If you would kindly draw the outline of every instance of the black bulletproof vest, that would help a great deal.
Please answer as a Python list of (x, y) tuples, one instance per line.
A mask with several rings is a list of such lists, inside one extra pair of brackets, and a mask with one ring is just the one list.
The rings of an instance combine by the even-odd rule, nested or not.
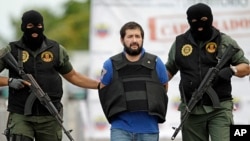
[[(28, 59), (23, 61), (23, 68), (24, 72), (28, 74), (32, 74), (44, 92), (48, 94), (58, 111), (62, 106), (60, 102), (62, 97), (63, 92), (62, 87), (62, 82), (61, 78), (56, 69), (59, 64), (59, 44), (54, 41), (46, 39), (43, 48), (39, 53), (35, 56), (27, 49), (21, 41), (13, 42), (10, 43), (11, 48), (11, 52), (17, 61), (18, 59), (18, 51), (25, 51)], [(9, 100), (8, 111), (17, 113), (24, 114), (24, 108), (27, 98), (31, 95), (29, 88), (25, 86), (25, 88), (18, 90), (13, 89), (9, 87)], [(32, 115), (50, 115), (49, 111), (42, 105), (38, 99), (36, 99), (33, 104), (29, 105), (32, 109)], [(42, 55), (45, 52), (49, 52), (53, 54), (53, 58), (52, 61), (47, 61), (47, 62), (43, 60)], [(9, 69), (9, 77), (16, 78), (20, 78), (19, 74), (10, 68)]]
[(119, 113), (127, 111), (131, 112), (134, 111), (148, 111), (148, 114), (155, 115), (159, 118), (159, 122), (164, 122), (167, 108), (167, 99), (166, 92), (164, 86), (160, 82), (155, 69), (156, 61), (156, 56), (146, 53), (139, 61), (135, 62), (129, 62), (122, 53), (111, 58), (113, 65), (113, 78), (111, 84), (105, 87), (99, 91), (99, 95), (102, 106), (105, 114), (109, 122)]
[[(217, 58), (218, 50), (220, 50), (220, 45), (221, 37), (219, 34), (217, 37), (210, 41), (210, 43), (212, 42), (216, 44), (217, 44), (218, 48), (213, 52), (209, 52), (206, 48), (207, 43), (201, 48), (196, 45), (196, 43), (192, 42), (188, 35), (189, 35), (189, 32), (186, 33), (182, 35), (176, 37), (176, 50), (175, 59), (176, 63), (179, 68), (181, 77), (181, 80), (179, 86), (181, 93), (182, 100), (186, 100), (187, 103), (189, 101), (191, 97), (193, 92), (199, 87), (199, 85), (207, 72), (209, 68), (216, 66), (217, 62)], [(214, 81), (213, 86), (212, 86), (221, 101), (227, 100), (232, 98), (231, 93), (231, 86), (230, 81), (225, 81), (219, 78), (218, 78)], [(204, 94), (202, 99), (199, 104), (208, 105), (212, 105), (212, 102), (207, 94)], [(185, 48), (190, 50), (185, 52), (184, 50)], [(229, 67), (228, 63), (225, 67)]]

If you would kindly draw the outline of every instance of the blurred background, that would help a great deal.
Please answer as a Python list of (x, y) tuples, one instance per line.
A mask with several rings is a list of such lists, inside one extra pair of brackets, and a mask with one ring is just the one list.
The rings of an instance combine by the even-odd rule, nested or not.
[[(72, 63), (75, 69), (81, 73), (87, 75), (92, 78), (99, 80), (103, 62), (111, 56), (123, 50), (120, 41), (119, 30), (123, 24), (129, 21), (135, 21), (141, 24), (145, 31), (144, 47), (146, 51), (159, 55), (164, 62), (166, 62), (169, 49), (176, 36), (186, 31), (188, 28), (186, 17), (186, 11), (189, 6), (195, 3), (202, 2), (206, 3), (211, 6), (214, 17), (214, 26), (226, 33), (235, 39), (245, 52), (247, 57), (250, 59), (250, 50), (249, 46), (250, 34), (250, 0), (219, 0), (215, 1), (211, 0), (177, 0), (173, 1), (159, 0), (52, 0), (31, 0), (9, 0), (0, 2), (0, 17), (1, 21), (0, 30), (0, 47), (6, 46), (10, 41), (18, 40), (22, 35), (20, 28), (22, 14), (27, 10), (33, 9), (41, 12), (44, 18), (45, 35), (57, 41), (67, 49)], [(64, 106), (64, 125), (67, 130), (73, 129), (72, 136), (77, 141), (108, 141), (110, 136), (109, 127), (102, 110), (96, 90), (88, 90), (74, 86), (65, 81), (63, 102)], [(250, 113), (248, 109), (250, 105), (249, 84), (249, 77), (241, 79), (237, 78), (233, 78), (233, 93), (235, 105), (238, 109), (234, 112), (235, 124), (250, 124)], [(176, 127), (180, 124), (177, 108), (179, 101), (179, 92), (178, 90), (179, 76), (178, 73), (169, 83), (169, 90), (168, 94), (169, 98), (167, 117), (165, 123), (160, 125), (160, 140), (168, 141), (174, 132), (172, 127)], [(8, 87), (0, 87), (0, 131), (2, 134), (6, 126), (7, 114), (6, 110), (8, 94)], [(6, 140), (4, 135), (0, 135), (0, 141)], [(4, 70), (1, 75), (8, 75), (8, 71)], [(181, 140), (181, 133), (179, 133), (176, 140)], [(64, 135), (63, 141), (67, 141), (69, 139)]]

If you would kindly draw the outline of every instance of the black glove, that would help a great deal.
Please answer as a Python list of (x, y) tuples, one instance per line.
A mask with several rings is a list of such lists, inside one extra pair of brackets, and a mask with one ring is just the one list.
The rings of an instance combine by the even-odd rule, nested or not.
[(234, 74), (233, 70), (229, 67), (227, 67), (222, 69), (219, 71), (219, 72), (218, 76), (223, 79), (226, 80), (228, 80), (229, 81)]
[(21, 79), (9, 78), (8, 82), (8, 86), (15, 89), (20, 89), (24, 87), (25, 85), (24, 84), (24, 80)]

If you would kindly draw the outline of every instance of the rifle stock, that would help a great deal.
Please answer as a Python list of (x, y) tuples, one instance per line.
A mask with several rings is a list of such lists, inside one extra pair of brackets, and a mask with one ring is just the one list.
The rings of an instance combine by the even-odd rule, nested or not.
[(228, 46), (222, 57), (218, 60), (218, 64), (214, 67), (210, 68), (201, 82), (197, 90), (195, 90), (192, 94), (192, 96), (185, 109), (185, 110), (181, 116), (181, 122), (179, 126), (177, 128), (173, 127), (173, 128), (175, 131), (172, 136), (170, 140), (174, 140), (181, 129), (184, 123), (188, 118), (190, 114), (190, 113), (194, 108), (200, 99), (202, 99), (204, 93), (207, 92), (208, 89), (212, 87), (212, 83), (217, 76), (220, 70), (228, 61), (233, 55), (239, 51), (239, 49), (238, 48), (234, 48), (231, 44), (230, 46)]

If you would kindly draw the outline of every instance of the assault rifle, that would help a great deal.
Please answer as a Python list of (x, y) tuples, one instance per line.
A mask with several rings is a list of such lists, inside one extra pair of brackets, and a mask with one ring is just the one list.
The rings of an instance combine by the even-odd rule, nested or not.
[(23, 70), (18, 68), (18, 66), (17, 62), (14, 58), (12, 54), (6, 49), (1, 49), (0, 52), (0, 58), (12, 68), (20, 75), (22, 79), (27, 81), (30, 83), (29, 87), (31, 91), (31, 94), (34, 94), (38, 99), (48, 110), (51, 114), (53, 116), (54, 116), (57, 121), (62, 128), (65, 134), (66, 134), (70, 141), (74, 141), (74, 140), (70, 133), (72, 130), (67, 131), (63, 125), (63, 120), (61, 116), (56, 108), (52, 102), (49, 96), (45, 93), (44, 92), (31, 74), (26, 74)]
[(237, 53), (240, 50), (237, 48), (235, 48), (231, 45), (227, 47), (227, 48), (223, 54), (224, 55), (220, 58), (218, 58), (218, 62), (216, 66), (209, 69), (204, 78), (197, 89), (192, 93), (192, 96), (190, 100), (187, 105), (185, 110), (181, 116), (181, 122), (179, 126), (177, 128), (173, 127), (173, 128), (175, 131), (171, 138), (173, 141), (181, 129), (184, 123), (188, 118), (190, 114), (190, 113), (194, 108), (198, 102), (198, 101), (202, 99), (204, 93), (207, 93), (212, 101), (213, 102), (213, 106), (214, 108), (218, 108), (220, 107), (219, 103), (219, 99), (215, 92), (212, 88), (212, 84), (215, 79), (217, 76), (221, 68), (231, 59), (233, 55)]

